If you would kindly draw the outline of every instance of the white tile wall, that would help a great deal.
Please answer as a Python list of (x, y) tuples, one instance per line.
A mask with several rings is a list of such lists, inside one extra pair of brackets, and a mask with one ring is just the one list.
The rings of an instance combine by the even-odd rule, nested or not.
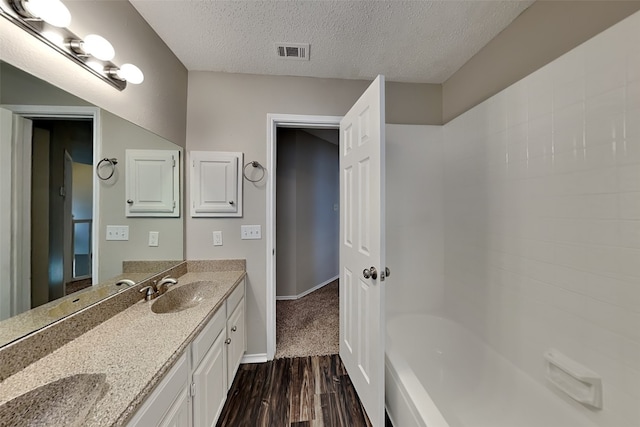
[(444, 242), (445, 312), (481, 335), (492, 346), (540, 382), (545, 384), (542, 353), (553, 346), (604, 377), (604, 410), (592, 411), (557, 393), (559, 397), (604, 427), (640, 427), (640, 240), (640, 47), (640, 13), (635, 14), (444, 126)]

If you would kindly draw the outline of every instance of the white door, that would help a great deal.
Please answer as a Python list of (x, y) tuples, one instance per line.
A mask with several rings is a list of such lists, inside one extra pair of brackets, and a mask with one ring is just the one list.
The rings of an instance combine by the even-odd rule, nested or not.
[(384, 242), (384, 178), (385, 106), (384, 76), (380, 74), (340, 122), (340, 161), (341, 181), (340, 198), (342, 202), (340, 209), (340, 356), (351, 379), (373, 426), (384, 426), (384, 361), (385, 337), (384, 275), (385, 265)]
[(63, 176), (64, 189), (61, 195), (63, 198), (63, 281), (62, 285), (63, 291), (63, 295), (66, 295), (66, 285), (71, 282), (73, 275), (74, 249), (73, 248), (74, 233), (72, 208), (73, 194), (73, 159), (69, 152), (65, 149), (64, 153)]

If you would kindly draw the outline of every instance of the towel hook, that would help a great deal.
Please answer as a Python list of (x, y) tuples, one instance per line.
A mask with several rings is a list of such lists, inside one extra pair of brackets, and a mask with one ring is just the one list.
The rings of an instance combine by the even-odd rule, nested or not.
[[(243, 177), (247, 180), (254, 183), (261, 181), (264, 178), (265, 174), (265, 168), (257, 161), (251, 161), (244, 165), (243, 172)], [(246, 170), (249, 165), (253, 166), (255, 168), (260, 168), (262, 172), (262, 173), (259, 178), (254, 180), (249, 178), (246, 173)]]
[[(104, 181), (110, 179), (114, 174), (116, 169), (115, 166), (118, 162), (116, 158), (102, 158), (104, 159), (100, 160), (96, 167), (96, 174), (98, 178)], [(111, 172), (107, 175), (109, 176), (102, 176), (100, 173), (100, 169), (103, 163), (106, 163), (111, 166)]]

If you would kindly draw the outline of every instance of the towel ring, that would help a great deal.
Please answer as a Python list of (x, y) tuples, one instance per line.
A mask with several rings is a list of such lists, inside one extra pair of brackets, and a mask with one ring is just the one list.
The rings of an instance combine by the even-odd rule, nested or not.
[[(260, 181), (264, 178), (265, 174), (265, 168), (257, 161), (251, 161), (244, 165), (243, 172), (243, 177), (250, 182), (251, 182), (255, 183)], [(262, 172), (262, 173), (259, 178), (254, 180), (249, 178), (246, 173), (246, 170), (249, 165), (253, 166), (255, 168), (260, 168)]]
[[(96, 167), (96, 174), (98, 178), (104, 181), (110, 179), (114, 174), (116, 169), (115, 166), (118, 162), (116, 158), (105, 158), (101, 160), (100, 160)], [(108, 163), (111, 167), (111, 171), (108, 176), (102, 176), (100, 173), (100, 167), (101, 167), (103, 163)]]

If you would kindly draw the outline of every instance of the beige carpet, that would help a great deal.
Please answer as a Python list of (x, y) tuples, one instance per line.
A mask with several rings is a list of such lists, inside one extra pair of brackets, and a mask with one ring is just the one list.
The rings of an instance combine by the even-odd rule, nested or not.
[(316, 291), (297, 300), (277, 301), (276, 306), (277, 325), (276, 338), (276, 358), (295, 357), (300, 357), (335, 354), (339, 353), (339, 288), (338, 279)]

